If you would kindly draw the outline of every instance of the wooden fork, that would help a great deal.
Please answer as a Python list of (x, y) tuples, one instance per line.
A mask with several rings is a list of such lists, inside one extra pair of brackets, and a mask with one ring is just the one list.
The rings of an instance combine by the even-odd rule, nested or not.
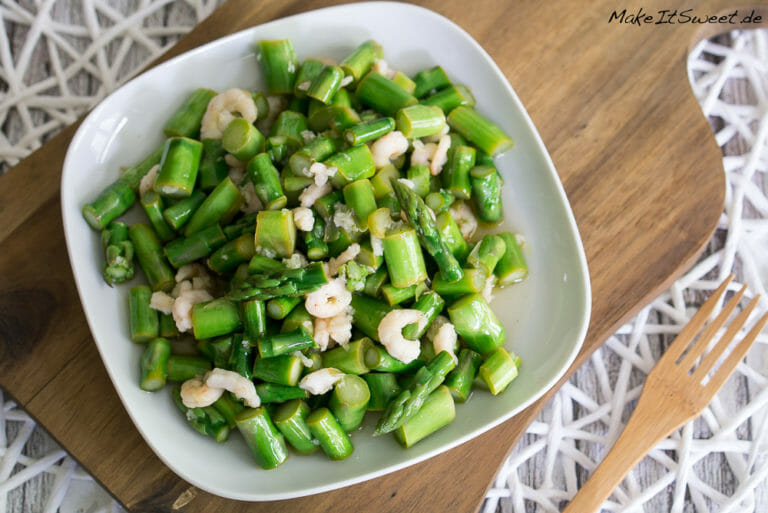
[[(733, 296), (718, 315), (704, 330), (696, 340), (695, 336), (710, 316), (733, 277), (731, 274), (711, 296), (683, 329), (649, 374), (636, 407), (624, 430), (602, 462), (562, 513), (587, 513), (597, 511), (630, 470), (638, 463), (649, 450), (675, 430), (701, 413), (747, 353), (768, 320), (768, 312), (761, 317), (716, 370), (711, 371), (744, 324), (757, 304), (759, 296), (755, 297), (733, 321), (709, 353), (703, 355), (719, 329), (723, 327), (743, 296), (746, 286)], [(703, 356), (697, 366), (694, 365)]]

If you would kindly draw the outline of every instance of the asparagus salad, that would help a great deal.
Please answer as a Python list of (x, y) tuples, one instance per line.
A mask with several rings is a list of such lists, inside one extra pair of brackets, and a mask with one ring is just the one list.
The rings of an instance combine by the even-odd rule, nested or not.
[[(504, 348), (506, 330), (489, 306), (493, 289), (525, 279), (527, 268), (516, 233), (496, 233), (473, 238), (479, 222), (494, 224), (502, 219), (501, 178), (492, 159), (512, 146), (512, 141), (499, 127), (474, 110), (475, 100), (469, 88), (452, 82), (440, 65), (411, 75), (389, 69), (379, 43), (367, 40), (339, 63), (310, 58), (299, 63), (291, 40), (258, 41), (258, 58), (266, 85), (265, 91), (197, 89), (164, 125), (165, 142), (82, 208), (84, 219), (102, 235), (104, 280), (111, 286), (134, 278), (134, 256), (148, 283), (129, 289), (130, 339), (145, 346), (140, 359), (140, 388), (153, 392), (169, 387), (180, 412), (194, 429), (223, 443), (234, 429), (243, 437), (258, 466), (272, 469), (287, 459), (289, 445), (299, 454), (321, 449), (334, 461), (353, 453), (352, 436), (369, 410), (378, 418), (374, 436), (392, 433), (406, 449), (453, 421), (456, 403), (469, 400), (473, 385), (499, 395), (517, 375), (521, 360)], [(129, 226), (117, 219), (138, 200), (147, 220)]]

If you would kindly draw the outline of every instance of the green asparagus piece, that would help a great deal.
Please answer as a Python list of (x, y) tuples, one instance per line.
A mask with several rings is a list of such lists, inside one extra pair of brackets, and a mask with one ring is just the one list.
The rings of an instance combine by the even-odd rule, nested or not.
[(105, 254), (105, 260), (102, 274), (107, 284), (111, 285), (129, 280), (134, 276), (134, 269), (133, 260), (134, 248), (132, 243), (128, 237), (128, 226), (118, 221), (114, 221), (102, 231), (102, 244)]
[(426, 105), (416, 104), (398, 109), (396, 116), (396, 127), (404, 136), (410, 139), (414, 139), (439, 134), (446, 126), (445, 115), (439, 107)]
[(100, 230), (104, 229), (111, 222), (130, 208), (136, 200), (136, 195), (132, 187), (119, 179), (105, 188), (94, 201), (83, 206), (81, 212), (84, 218), (93, 229)]
[(226, 243), (218, 249), (209, 257), (207, 262), (210, 269), (220, 274), (230, 273), (242, 263), (249, 262), (255, 253), (254, 238), (251, 234), (246, 233), (237, 238)]
[(131, 338), (134, 342), (141, 343), (146, 343), (158, 337), (159, 331), (159, 323), (158, 312), (150, 307), (150, 303), (152, 294), (152, 289), (147, 286), (141, 285), (130, 288), (129, 297), (129, 323)]
[(390, 231), (383, 240), (383, 247), (384, 257), (392, 286), (397, 287), (407, 287), (423, 281), (427, 278), (426, 268), (417, 233), (413, 228), (406, 226)]
[(256, 390), (261, 402), (266, 404), (273, 403), (282, 403), (297, 399), (306, 399), (308, 395), (307, 391), (297, 386), (290, 386), (273, 383), (261, 383), (256, 386)]
[(194, 377), (203, 375), (208, 371), (212, 369), (212, 365), (211, 361), (201, 356), (181, 355), (172, 355), (168, 357), (167, 368), (167, 379), (176, 382), (183, 382)]
[(140, 266), (154, 291), (170, 291), (175, 284), (174, 274), (169, 265), (165, 257), (159, 240), (153, 229), (147, 225), (143, 224), (136, 224), (129, 227), (128, 232), (129, 237), (134, 247), (134, 250)]
[(488, 274), (482, 269), (470, 268), (468, 269), (463, 269), (463, 275), (461, 279), (451, 282), (444, 280), (439, 274), (434, 277), (432, 284), (432, 289), (444, 298), (454, 298), (468, 294), (481, 293), (486, 285)]
[(396, 287), (391, 284), (385, 284), (380, 288), (381, 295), (387, 302), (390, 306), (394, 306), (406, 301), (413, 299), (427, 288), (425, 282), (419, 282), (419, 283), (404, 287)]
[(350, 374), (346, 374), (335, 386), (330, 396), (328, 405), (330, 410), (339, 422), (340, 425), (345, 432), (350, 432), (356, 429), (362, 421), (367, 409), (367, 406), (371, 396), (369, 388), (365, 380), (357, 375)]
[(383, 411), (391, 399), (399, 393), (400, 389), (397, 381), (397, 377), (394, 373), (380, 372), (372, 372), (362, 376), (368, 385), (370, 393), (370, 399), (367, 406), (367, 410), (372, 411)]
[(297, 73), (293, 93), (295, 97), (300, 98), (306, 97), (307, 92), (312, 82), (323, 70), (326, 66), (324, 62), (318, 59), (312, 58), (308, 58), (303, 61)]
[(416, 84), (416, 87), (413, 94), (416, 98), (421, 98), (428, 94), (431, 91), (441, 89), (451, 85), (451, 81), (441, 66), (435, 66), (435, 67), (418, 72), (413, 79)]
[(267, 312), (270, 318), (278, 320), (283, 319), (299, 304), (303, 302), (303, 298), (296, 296), (282, 296), (276, 298), (270, 299), (267, 304)]
[(375, 436), (390, 432), (400, 427), (417, 414), (430, 394), (442, 384), (446, 376), (455, 366), (453, 356), (446, 351), (442, 351), (427, 364), (417, 371), (411, 384), (390, 402), (379, 421), (373, 435)]
[(337, 420), (328, 408), (323, 407), (316, 410), (309, 414), (306, 418), (306, 423), (312, 434), (319, 442), (320, 446), (329, 458), (333, 460), (341, 460), (346, 458), (351, 455), (354, 449), (351, 441)]
[(178, 337), (180, 333), (173, 317), (172, 314), (165, 314), (159, 311), (159, 336), (165, 338), (173, 338)]
[(242, 162), (247, 162), (257, 154), (264, 151), (266, 142), (264, 135), (249, 121), (240, 117), (236, 117), (228, 124), (223, 132), (221, 140), (223, 148), (229, 153)]
[(237, 333), (232, 336), (232, 342), (231, 349), (228, 360), (227, 367), (231, 370), (238, 373), (248, 379), (252, 379), (253, 349), (248, 339), (244, 338), (242, 334)]
[(269, 132), (270, 138), (277, 137), (284, 137), (288, 138), (290, 146), (294, 147), (294, 151), (304, 145), (304, 139), (302, 134), (308, 130), (307, 120), (305, 114), (291, 110), (285, 110), (278, 115)]
[(379, 296), (381, 291), (382, 286), (386, 283), (389, 278), (386, 266), (381, 266), (372, 274), (367, 277), (365, 283), (363, 290), (363, 293), (374, 298)]
[(471, 142), (478, 148), (494, 157), (499, 155), (513, 146), (513, 141), (499, 126), (493, 123), (477, 112), (474, 108), (467, 106), (460, 106), (453, 109), (447, 116), (447, 121), (451, 128)]
[(193, 306), (191, 316), (194, 335), (196, 339), (206, 339), (228, 334), (242, 329), (242, 322), (237, 304), (224, 298), (219, 298), (208, 302), (198, 303)]
[(255, 244), (257, 253), (272, 252), (277, 256), (285, 258), (289, 257), (294, 253), (296, 240), (296, 230), (293, 218), (293, 212), (287, 209), (280, 210), (265, 210), (258, 212), (255, 233)]
[(292, 447), (298, 452), (303, 454), (307, 454), (315, 451), (319, 447), (315, 443), (311, 432), (306, 423), (306, 417), (309, 415), (310, 409), (306, 402), (300, 399), (294, 399), (280, 405), (275, 414), (274, 419), (274, 423)]
[(445, 243), (437, 228), (436, 223), (423, 200), (405, 185), (397, 181), (393, 181), (392, 185), (409, 223), (416, 231), (423, 246), (434, 259), (440, 270), (441, 277), (447, 281), (455, 281), (460, 279), (463, 274), (460, 265)]
[(327, 258), (329, 249), (328, 246), (323, 239), (325, 234), (325, 223), (322, 217), (315, 211), (313, 211), (314, 219), (313, 229), (305, 233), (305, 237), (306, 255), (309, 260), (321, 260)]
[(188, 237), (176, 239), (167, 244), (164, 249), (165, 254), (172, 265), (177, 268), (210, 255), (219, 248), (227, 243), (226, 237), (219, 224), (215, 224), (196, 232)]
[(477, 243), (467, 258), (466, 265), (482, 270), (487, 276), (491, 276), (498, 263), (504, 255), (506, 251), (506, 244), (501, 236), (488, 234), (484, 236), (479, 243)]
[(266, 334), (267, 326), (266, 308), (264, 301), (256, 299), (241, 302), (241, 316), (243, 321), (246, 338), (253, 343)]
[(374, 298), (358, 294), (353, 294), (351, 305), (353, 312), (353, 325), (364, 334), (374, 340), (378, 340), (378, 326), (385, 315), (394, 308)]
[(360, 179), (343, 186), (343, 194), (345, 202), (353, 211), (358, 221), (358, 226), (364, 229), (367, 225), (368, 216), (377, 209), (376, 201), (371, 183), (368, 179)]
[(226, 225), (238, 213), (240, 208), (244, 201), (244, 198), (239, 189), (229, 177), (225, 177), (213, 190), (196, 210), (184, 227), (184, 235), (188, 237), (210, 226), (217, 224)]
[(177, 136), (181, 137), (198, 138), (200, 130), (201, 123), (209, 102), (217, 93), (211, 89), (199, 88), (192, 93), (166, 123), (162, 131), (169, 137)]
[(470, 252), (470, 248), (466, 240), (460, 230), (450, 211), (446, 210), (436, 215), (436, 226), (441, 235), (442, 239), (448, 248), (459, 263), (464, 263)]
[(354, 375), (359, 375), (367, 373), (370, 369), (375, 367), (380, 363), (380, 358), (371, 339), (367, 337), (363, 337), (348, 344), (348, 347), (337, 347), (329, 350), (322, 353), (322, 366), (335, 368), (347, 374)]
[(255, 299), (266, 300), (282, 296), (301, 296), (315, 290), (329, 281), (324, 267), (321, 262), (312, 262), (305, 267), (296, 269), (289, 269), (250, 276), (227, 296), (236, 301), (241, 301), (249, 299)]
[(229, 433), (229, 427), (226, 418), (213, 407), (199, 408), (189, 408), (184, 405), (180, 396), (180, 387), (177, 386), (172, 389), (172, 396), (175, 403), (186, 419), (195, 430), (204, 435), (213, 437), (218, 442), (223, 442), (227, 440)]
[(312, 164), (322, 161), (334, 154), (336, 150), (336, 143), (330, 137), (320, 136), (314, 138), (294, 153), (289, 157), (289, 165), (294, 174), (301, 176), (310, 176), (309, 170)]
[(414, 93), (416, 87), (416, 83), (404, 73), (401, 71), (396, 71), (391, 80), (408, 92), (412, 94)]
[(503, 216), (503, 210), (501, 192), (501, 178), (495, 167), (484, 165), (477, 165), (470, 172), (470, 179), (472, 191), (472, 195), (478, 216), (481, 221), (491, 223), (500, 221)]
[(325, 66), (314, 78), (311, 82), (309, 87), (306, 93), (308, 97), (315, 99), (325, 104), (329, 104), (334, 96), (341, 86), (342, 79), (344, 78), (344, 71), (339, 66)]
[(153, 190), (149, 190), (140, 195), (140, 202), (143, 209), (156, 233), (162, 241), (167, 242), (175, 237), (174, 231), (167, 223), (163, 216), (164, 206), (163, 198)]
[(258, 340), (258, 345), (259, 353), (261, 358), (269, 358), (286, 354), (291, 354), (296, 351), (300, 351), (306, 349), (316, 347), (314, 341), (311, 336), (303, 326), (299, 326), (296, 330), (289, 332), (265, 336)]
[(494, 270), (494, 272), (499, 279), (499, 285), (504, 286), (519, 282), (526, 278), (528, 274), (528, 268), (525, 258), (515, 235), (511, 233), (503, 233), (499, 235), (504, 241), (506, 246), (506, 251)]
[(236, 428), (236, 423), (235, 416), (239, 413), (246, 408), (240, 401), (235, 399), (231, 393), (225, 393), (211, 405), (211, 406), (223, 416), (230, 430)]
[(166, 141), (160, 164), (160, 168), (154, 186), (154, 190), (165, 197), (174, 198), (182, 198), (190, 196), (193, 191), (199, 168), (202, 152), (202, 143), (196, 140), (185, 137), (171, 137)]
[(441, 188), (440, 190), (428, 193), (424, 199), (427, 206), (431, 208), (436, 215), (448, 210), (455, 200), (455, 196), (448, 191)]
[(352, 146), (369, 142), (374, 141), (395, 129), (395, 120), (391, 117), (382, 117), (366, 121), (362, 121), (344, 130), (344, 139)]
[(165, 141), (157, 147), (146, 157), (141, 161), (133, 166), (127, 168), (121, 172), (119, 180), (128, 185), (136, 192), (143, 177), (156, 165), (160, 164), (162, 156), (164, 152), (166, 143)]
[(475, 103), (475, 99), (468, 87), (458, 84), (444, 88), (421, 100), (421, 104), (439, 107), (445, 114), (450, 113), (456, 107), (463, 105), (474, 107)]
[(247, 179), (253, 183), (256, 194), (267, 209), (272, 210), (279, 210), (286, 206), (287, 200), (280, 182), (280, 174), (273, 164), (270, 157), (267, 153), (259, 153), (250, 160), (247, 165)]
[(174, 230), (179, 231), (191, 218), (195, 212), (206, 199), (207, 195), (199, 190), (195, 190), (189, 197), (180, 200), (172, 205), (167, 207), (163, 212), (163, 216), (165, 220)]
[(323, 162), (326, 167), (334, 167), (338, 170), (330, 179), (333, 187), (340, 188), (349, 183), (354, 181), (372, 177), (376, 169), (372, 154), (368, 146), (364, 144), (360, 144), (338, 152), (328, 158)]
[(430, 189), (430, 184), (432, 175), (428, 166), (422, 165), (417, 165), (409, 168), (406, 173), (406, 178), (414, 184), (413, 191), (420, 197), (425, 198), (425, 202)]
[(376, 71), (369, 71), (359, 82), (356, 89), (356, 93), (361, 102), (386, 116), (394, 116), (399, 109), (417, 103), (417, 99), (411, 94), (394, 82)]
[(282, 272), (288, 268), (281, 262), (271, 258), (257, 254), (255, 254), (251, 259), (248, 265), (248, 274), (250, 275), (262, 273), (267, 273)]
[(421, 311), (425, 316), (427, 321), (420, 330), (418, 323), (413, 323), (406, 326), (403, 330), (403, 335), (406, 339), (415, 340), (422, 339), (428, 328), (442, 311), (445, 305), (445, 301), (438, 293), (433, 290), (428, 290), (419, 296), (419, 297), (410, 308)]
[(425, 400), (421, 409), (409, 420), (395, 430), (394, 435), (400, 444), (407, 449), (426, 437), (452, 422), (455, 417), (455, 407), (453, 398), (447, 386), (440, 386)]
[(445, 385), (450, 391), (455, 401), (461, 403), (466, 402), (471, 392), (472, 383), (477, 375), (478, 370), (484, 359), (477, 353), (464, 347), (459, 353), (456, 368), (448, 374), (445, 381)]
[(213, 339), (198, 340), (197, 348), (200, 353), (213, 363), (214, 367), (223, 368), (227, 366), (231, 356), (234, 338), (234, 335), (227, 335)]
[(277, 429), (273, 423), (266, 407), (246, 408), (235, 416), (236, 425), (244, 439), (258, 465), (265, 469), (275, 468), (284, 462), (288, 455), (284, 437)]
[(252, 374), (253, 378), (259, 379), (266, 382), (280, 384), (288, 386), (297, 386), (303, 370), (303, 364), (301, 360), (298, 356), (290, 354), (291, 355), (283, 355), (267, 358), (257, 358), (254, 363)]
[(378, 372), (385, 372), (399, 374), (409, 374), (416, 371), (426, 363), (420, 359), (416, 359), (408, 363), (405, 363), (391, 356), (383, 347), (376, 345), (375, 349), (379, 355), (379, 364), (371, 369)]
[(268, 41), (264, 40), (258, 42), (258, 57), (267, 86), (268, 93), (272, 95), (284, 94), (288, 94), (292, 93), (297, 72), (299, 65), (293, 44), (289, 39)]
[(313, 324), (313, 318), (307, 311), (304, 304), (300, 303), (287, 315), (283, 321), (280, 331), (283, 333), (290, 332), (302, 327), (312, 336), (314, 331)]
[(200, 190), (208, 192), (214, 189), (222, 180), (228, 176), (229, 171), (229, 167), (225, 160), (226, 150), (223, 148), (221, 139), (202, 139), (203, 150), (198, 172), (198, 186)]
[(140, 370), (141, 374), (140, 385), (141, 389), (147, 391), (156, 391), (161, 389), (166, 385), (168, 359), (171, 351), (170, 343), (166, 339), (157, 337), (148, 342), (144, 350), (140, 359)]
[(479, 375), (488, 387), (493, 395), (497, 395), (505, 390), (510, 383), (517, 377), (521, 361), (519, 357), (506, 351), (503, 347), (499, 347), (491, 352), (479, 368)]
[(383, 57), (383, 49), (378, 43), (372, 40), (368, 40), (360, 45), (349, 55), (345, 59), (341, 61), (340, 65), (347, 76), (352, 76), (355, 83), (366, 74), (377, 60)]
[(378, 201), (386, 197), (393, 195), (394, 191), (391, 185), (391, 182), (401, 178), (400, 172), (394, 165), (388, 164), (378, 170), (374, 176), (370, 180), (373, 187), (375, 196)]
[(444, 187), (455, 197), (461, 199), (469, 199), (471, 196), (471, 189), (470, 172), (475, 164), (476, 156), (476, 152), (475, 148), (465, 145), (461, 145), (451, 149), (448, 160), (441, 174)]
[(505, 329), (481, 294), (468, 294), (448, 307), (448, 313), (458, 335), (463, 339), (469, 348), (483, 355), (503, 345), (505, 341)]

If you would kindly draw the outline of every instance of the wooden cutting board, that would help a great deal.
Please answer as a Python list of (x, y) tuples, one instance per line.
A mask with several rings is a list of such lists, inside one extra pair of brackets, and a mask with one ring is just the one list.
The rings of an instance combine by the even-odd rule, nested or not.
[[(634, 26), (627, 10), (623, 23), (610, 19), (615, 7), (607, 0), (589, 1), (589, 7), (566, 0), (543, 2), (478, 1), (470, 9), (464, 0), (426, 0), (419, 3), (459, 23), (491, 54), (518, 93), (550, 151), (571, 202), (586, 249), (593, 291), (592, 319), (585, 345), (569, 375), (619, 326), (691, 265), (710, 237), (723, 205), (724, 181), (719, 149), (690, 89), (684, 65), (688, 49), (703, 29), (693, 23)], [(554, 390), (523, 413), (478, 438), (433, 459), (375, 480), (316, 496), (274, 503), (246, 503), (224, 500), (189, 486), (160, 462), (143, 441), (124, 410), (103, 368), (83, 315), (65, 251), (58, 193), (63, 156), (76, 127), (68, 128), (0, 179), (0, 384), (130, 511), (255, 512), (360, 511), (393, 512), (476, 511), (501, 462)], [(169, 52), (164, 59), (243, 28), (337, 2), (230, 0)], [(644, 7), (644, 13), (658, 16), (657, 9), (691, 9), (690, 15), (710, 15), (728, 7), (726, 0), (692, 3), (672, 1)], [(734, 24), (705, 25), (708, 31), (731, 30)], [(750, 9), (738, 9), (738, 22)]]

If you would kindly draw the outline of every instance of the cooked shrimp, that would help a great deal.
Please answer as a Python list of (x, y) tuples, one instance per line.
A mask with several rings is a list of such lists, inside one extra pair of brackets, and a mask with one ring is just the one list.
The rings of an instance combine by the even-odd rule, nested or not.
[(327, 367), (314, 371), (304, 376), (299, 383), (299, 387), (307, 391), (313, 395), (321, 395), (331, 390), (335, 384), (343, 378), (345, 374), (341, 371), (331, 367)]
[(314, 162), (306, 171), (309, 175), (314, 178), (315, 184), (318, 186), (323, 186), (328, 182), (329, 178), (335, 175), (338, 170), (337, 168), (333, 166), (329, 167), (324, 164), (319, 162)]
[(438, 175), (447, 161), (447, 153), (451, 144), (451, 138), (447, 135), (442, 135), (439, 140), (439, 141), (431, 158), (430, 167), (430, 171), (432, 175)]
[(458, 202), (451, 206), (450, 211), (462, 234), (465, 239), (471, 238), (478, 226), (478, 222), (471, 209), (464, 201)]
[(493, 291), (495, 286), (497, 282), (497, 279), (495, 275), (490, 275), (486, 280), (485, 286), (481, 292), (481, 294), (485, 300), (489, 303), (493, 300)]
[(428, 166), (437, 146), (433, 143), (425, 144), (417, 139), (413, 141), (413, 150), (411, 154), (411, 166), (423, 165)]
[(312, 230), (314, 226), (314, 217), (313, 213), (311, 209), (307, 207), (297, 207), (293, 209), (293, 213), (294, 223), (297, 229), (303, 231), (308, 232)]
[(302, 253), (298, 252), (294, 252), (289, 258), (283, 258), (282, 262), (287, 268), (292, 269), (296, 269), (305, 267), (308, 263), (307, 259)]
[(318, 318), (314, 318), (313, 325), (313, 333), (312, 337), (321, 352), (326, 351), (331, 346), (330, 327), (330, 319)]
[(298, 199), (302, 207), (312, 207), (316, 200), (332, 191), (332, 186), (328, 183), (323, 184), (325, 185), (320, 186), (316, 184), (312, 184), (303, 190)]
[(325, 319), (333, 317), (343, 312), (347, 306), (351, 303), (352, 295), (347, 289), (343, 279), (338, 278), (328, 282), (315, 291), (307, 294), (305, 302), (305, 308), (312, 316)]
[(192, 327), (191, 312), (194, 305), (202, 302), (214, 300), (211, 294), (205, 290), (197, 290), (193, 289), (181, 292), (174, 302), (172, 310), (173, 317), (178, 330), (183, 333), (189, 331)]
[(225, 129), (231, 121), (237, 117), (242, 117), (252, 123), (257, 119), (257, 109), (250, 92), (241, 89), (233, 88), (221, 93), (212, 98), (209, 102), (201, 123), (201, 131), (200, 135), (201, 139), (220, 139)]
[(397, 309), (389, 312), (382, 320), (377, 328), (379, 340), (390, 355), (404, 363), (408, 363), (416, 359), (420, 353), (420, 344), (419, 340), (406, 339), (402, 333), (403, 328), (412, 323), (418, 323), (419, 329), (423, 328), (427, 321), (426, 317), (421, 311), (413, 309)]
[(199, 377), (195, 377), (186, 381), (181, 385), (180, 394), (183, 404), (189, 408), (206, 407), (212, 404), (222, 396), (224, 389), (222, 388), (210, 386)]
[(219, 368), (215, 368), (205, 374), (204, 380), (207, 387), (218, 388), (231, 392), (238, 398), (243, 400), (246, 405), (253, 408), (259, 407), (261, 403), (260, 399), (256, 391), (253, 381), (243, 376), (236, 372)]
[(139, 191), (140, 195), (152, 190), (154, 185), (160, 168), (159, 164), (154, 165), (140, 181), (139, 187)]
[(191, 277), (191, 289), (202, 289), (209, 290), (213, 285), (210, 274), (207, 271), (205, 267), (197, 263), (191, 263), (180, 267), (176, 274), (175, 279), (179, 284), (190, 279)]
[(408, 139), (399, 131), (392, 131), (375, 141), (371, 147), (371, 151), (376, 168), (381, 168), (390, 163), (390, 160), (398, 157), (407, 151), (409, 147)]
[(445, 317), (441, 315), (434, 320), (427, 333), (427, 339), (432, 341), (435, 354), (446, 351), (452, 355), (454, 362), (458, 361), (455, 352), (456, 350), (457, 336), (454, 325)]

